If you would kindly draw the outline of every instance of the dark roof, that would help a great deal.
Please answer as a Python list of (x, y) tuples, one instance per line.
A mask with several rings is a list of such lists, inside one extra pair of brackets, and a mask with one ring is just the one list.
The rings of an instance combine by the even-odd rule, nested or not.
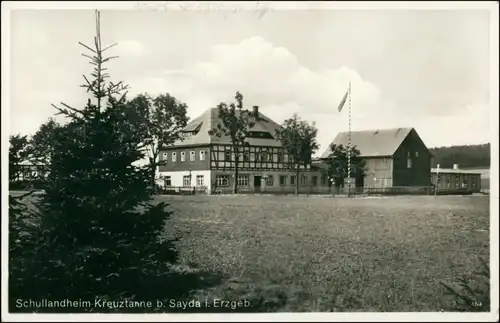
[[(221, 137), (211, 136), (207, 133), (210, 129), (216, 128), (218, 123), (221, 123), (218, 108), (212, 108), (205, 110), (201, 115), (189, 122), (183, 130), (185, 132), (194, 132), (194, 134), (186, 137), (182, 140), (176, 141), (172, 146), (182, 146), (218, 144), (230, 144), (231, 142), (229, 137)], [(259, 110), (259, 117), (254, 127), (251, 128), (251, 131), (262, 132), (267, 132), (274, 138), (276, 138), (275, 131), (280, 128), (280, 125), (264, 115)], [(266, 146), (277, 147), (281, 146), (281, 142), (275, 139), (259, 138), (248, 138), (247, 140), (251, 146)]]
[[(391, 129), (381, 129), (375, 130), (353, 131), (351, 133), (351, 145), (356, 147), (360, 152), (362, 157), (385, 157), (393, 155), (408, 135), (414, 128), (393, 128)], [(337, 135), (333, 141), (321, 156), (321, 158), (327, 158), (330, 154), (330, 145), (333, 144), (347, 146), (348, 144), (348, 132), (342, 132)]]

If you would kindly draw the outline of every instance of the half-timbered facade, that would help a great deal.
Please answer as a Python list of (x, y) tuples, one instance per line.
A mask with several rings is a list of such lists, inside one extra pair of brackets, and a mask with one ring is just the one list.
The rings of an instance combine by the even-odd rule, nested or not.
[[(297, 180), (287, 154), (280, 142), (276, 137), (276, 131), (281, 126), (258, 111), (260, 109), (255, 106), (251, 112), (256, 121), (247, 139), (248, 146), (239, 148), (238, 168), (239, 172), (238, 179), (233, 177), (236, 160), (229, 137), (218, 137), (209, 135), (209, 131), (221, 123), (217, 108), (208, 109), (201, 115), (190, 122), (182, 131), (182, 140), (177, 141), (171, 146), (163, 148), (160, 158), (166, 163), (158, 168), (164, 186), (177, 188), (188, 187), (196, 187), (210, 192), (219, 191), (225, 193), (231, 191), (233, 183), (237, 180), (239, 192), (282, 192), (293, 191)], [(310, 186), (318, 182), (318, 174), (312, 174), (308, 165), (301, 174), (299, 180), (302, 186)]]

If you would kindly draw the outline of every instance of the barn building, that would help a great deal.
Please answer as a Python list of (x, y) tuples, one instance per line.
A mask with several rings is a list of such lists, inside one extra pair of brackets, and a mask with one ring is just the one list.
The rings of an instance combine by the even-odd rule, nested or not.
[[(166, 188), (181, 190), (182, 188), (195, 187), (208, 193), (231, 193), (235, 179), (238, 182), (238, 192), (276, 192), (293, 191), (297, 179), (296, 179), (288, 162), (288, 158), (275, 134), (280, 125), (261, 113), (258, 106), (254, 106), (251, 112), (256, 121), (247, 140), (248, 145), (241, 154), (239, 160), (239, 174), (237, 179), (233, 178), (234, 170), (234, 155), (231, 151), (231, 143), (230, 138), (218, 137), (209, 135), (209, 130), (216, 128), (220, 121), (218, 108), (210, 108), (199, 116), (188, 123), (181, 133), (182, 139), (167, 147), (163, 147), (159, 158), (167, 163), (159, 167), (158, 171)], [(318, 185), (318, 176), (312, 176), (310, 170), (311, 168), (309, 164), (301, 174), (300, 180), (302, 185)]]
[(480, 192), (482, 187), (481, 182), (481, 171), (475, 170), (470, 170), (460, 169), (458, 165), (454, 164), (452, 169), (446, 168), (431, 168), (432, 183), (438, 190), (444, 191), (449, 190), (464, 189), (470, 192), (476, 193)]
[[(431, 155), (428, 149), (414, 128), (396, 128), (390, 129), (355, 131), (351, 131), (351, 145), (356, 147), (360, 152), (360, 156), (366, 161), (364, 182), (360, 186), (378, 188), (387, 187), (430, 186), (431, 160)], [(348, 146), (348, 132), (342, 132), (337, 135), (331, 144)], [(327, 158), (330, 153), (330, 147), (321, 155), (321, 159)]]

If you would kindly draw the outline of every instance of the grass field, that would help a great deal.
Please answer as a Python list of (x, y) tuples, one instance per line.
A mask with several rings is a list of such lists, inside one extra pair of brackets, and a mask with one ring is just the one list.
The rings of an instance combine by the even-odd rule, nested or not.
[(192, 296), (198, 300), (220, 298), (232, 301), (249, 298), (259, 310), (280, 311), (437, 311), (452, 306), (452, 299), (445, 296), (440, 281), (448, 282), (477, 270), (479, 265), (478, 256), (489, 262), (489, 198), (480, 196), (454, 197), (413, 196), (409, 197), (360, 198), (353, 199), (320, 197), (260, 196), (164, 196), (157, 199), (170, 203), (169, 208), (176, 211), (169, 223), (168, 232), (182, 237), (179, 243), (183, 265), (204, 271), (220, 273), (223, 279), (209, 287), (198, 291)]

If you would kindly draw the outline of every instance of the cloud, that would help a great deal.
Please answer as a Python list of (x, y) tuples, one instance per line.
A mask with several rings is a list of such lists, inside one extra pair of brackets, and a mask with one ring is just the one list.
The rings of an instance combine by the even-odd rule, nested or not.
[(141, 56), (145, 54), (146, 53), (146, 49), (144, 45), (140, 42), (133, 40), (128, 40), (124, 41), (120, 41), (115, 48), (113, 48), (114, 53), (117, 53), (117, 55), (130, 57), (131, 56)]
[(345, 93), (350, 80), (356, 97), (356, 101), (359, 109), (369, 109), (381, 101), (381, 92), (375, 85), (365, 80), (354, 70), (346, 66), (333, 70), (314, 71), (300, 64), (298, 58), (285, 48), (274, 45), (261, 37), (252, 37), (233, 44), (222, 44), (214, 46), (210, 49), (208, 58), (190, 65), (180, 70), (167, 70), (157, 77), (150, 77), (139, 80), (133, 86), (137, 86), (141, 89), (146, 89), (147, 84), (148, 92), (155, 91), (163, 92), (169, 91), (174, 95), (190, 100), (194, 97), (206, 97), (215, 104), (221, 101), (231, 100), (236, 91), (241, 91), (248, 105), (259, 105), (266, 112), (284, 105), (291, 104), (299, 106), (302, 112), (317, 113), (326, 113), (335, 110)]
[[(348, 131), (348, 112), (346, 108), (340, 113), (336, 110), (351, 81), (352, 87), (352, 130), (376, 129), (399, 127), (415, 127), (428, 147), (444, 144), (452, 144), (464, 141), (464, 131), (472, 130), (479, 135), (474, 137), (469, 135), (470, 143), (488, 141), (487, 132), (481, 130), (488, 126), (488, 106), (472, 106), (467, 109), (454, 109), (455, 114), (423, 117), (410, 111), (385, 93), (349, 66), (341, 66), (336, 69), (313, 70), (301, 64), (298, 58), (285, 48), (277, 46), (260, 37), (251, 37), (234, 44), (221, 44), (211, 47), (206, 59), (191, 64), (179, 69), (159, 71), (155, 77), (138, 78), (130, 82), (132, 86), (132, 94), (144, 92), (155, 94), (167, 92), (188, 104), (190, 117), (195, 117), (207, 108), (232, 100), (236, 91), (243, 93), (246, 106), (259, 105), (262, 112), (277, 122), (281, 122), (295, 113), (299, 113), (303, 119), (316, 123), (318, 129), (319, 155), (338, 132)], [(444, 125), (453, 125), (453, 131), (445, 129)]]
[(198, 85), (218, 95), (239, 90), (254, 104), (263, 106), (295, 103), (310, 112), (326, 112), (337, 106), (346, 91), (350, 80), (357, 93), (357, 98), (360, 105), (372, 105), (380, 100), (380, 92), (376, 86), (365, 80), (355, 71), (345, 66), (335, 70), (314, 71), (300, 64), (299, 60), (285, 48), (276, 46), (260, 37), (252, 37), (235, 44), (218, 45), (211, 48), (209, 59), (195, 64), (190, 70)]

